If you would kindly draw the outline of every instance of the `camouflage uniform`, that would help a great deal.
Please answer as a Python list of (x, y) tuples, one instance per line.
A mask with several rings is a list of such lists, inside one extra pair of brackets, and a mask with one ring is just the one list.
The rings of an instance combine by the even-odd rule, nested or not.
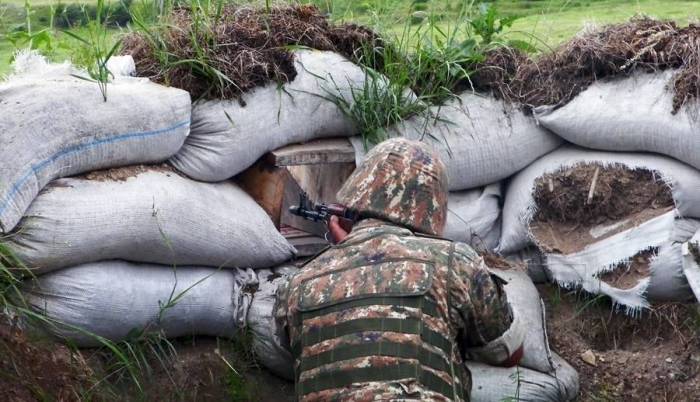
[[(511, 342), (502, 342), (501, 337), (511, 328), (512, 317), (503, 290), (486, 269), (481, 258), (467, 245), (441, 239), (417, 236), (407, 227), (438, 235), (444, 225), (446, 193), (444, 167), (428, 149), (403, 141), (369, 153), (366, 161), (348, 181), (339, 194), (339, 199), (362, 213), (383, 219), (368, 218), (359, 222), (345, 240), (329, 249), (307, 264), (279, 289), (275, 313), (279, 328), (286, 328), (291, 351), (295, 356), (296, 396), (303, 401), (354, 401), (401, 400), (467, 401), (471, 387), (470, 375), (462, 363), (462, 355), (473, 354), (491, 363), (503, 362), (523, 342), (520, 335), (510, 334)], [(406, 201), (407, 209), (401, 210), (401, 204), (375, 196), (377, 192)], [(413, 180), (403, 180), (398, 184), (390, 181), (400, 179), (406, 171)], [(362, 183), (372, 187), (379, 184), (379, 190), (366, 191)], [(429, 197), (430, 191), (436, 191), (438, 197)], [(406, 216), (407, 210), (414, 214), (415, 219)], [(396, 159), (390, 151), (398, 151)]]

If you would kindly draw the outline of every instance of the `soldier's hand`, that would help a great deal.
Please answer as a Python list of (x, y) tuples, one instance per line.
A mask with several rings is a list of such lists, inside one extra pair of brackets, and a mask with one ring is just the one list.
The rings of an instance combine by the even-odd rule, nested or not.
[(332, 215), (329, 220), (328, 225), (329, 232), (330, 234), (331, 240), (335, 245), (345, 239), (351, 229), (343, 226), (340, 220), (336, 215)]

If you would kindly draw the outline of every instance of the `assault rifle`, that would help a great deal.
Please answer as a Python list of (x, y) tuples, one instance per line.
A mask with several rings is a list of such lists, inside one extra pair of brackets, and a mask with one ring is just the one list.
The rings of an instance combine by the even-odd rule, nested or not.
[(309, 200), (306, 192), (301, 192), (300, 195), (299, 205), (289, 207), (292, 214), (314, 222), (323, 222), (327, 224), (331, 216), (336, 215), (339, 219), (341, 226), (351, 227), (359, 217), (356, 212), (340, 204), (334, 204), (314, 203)]

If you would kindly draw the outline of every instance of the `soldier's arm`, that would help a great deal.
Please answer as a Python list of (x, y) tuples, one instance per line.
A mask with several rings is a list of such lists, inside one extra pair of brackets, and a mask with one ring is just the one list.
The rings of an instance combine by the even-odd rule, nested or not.
[(498, 278), (492, 276), (480, 257), (466, 245), (457, 244), (453, 262), (453, 278), (450, 297), (451, 303), (460, 316), (463, 326), (460, 336), (460, 345), (467, 359), (481, 361), (493, 365), (512, 366), (518, 363), (523, 354), (524, 328), (518, 317), (513, 317), (506, 295)]

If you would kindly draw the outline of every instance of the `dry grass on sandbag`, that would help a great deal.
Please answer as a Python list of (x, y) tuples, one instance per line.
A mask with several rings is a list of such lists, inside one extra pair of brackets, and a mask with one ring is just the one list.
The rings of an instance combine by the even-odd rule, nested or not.
[(625, 23), (607, 26), (595, 31), (582, 33), (552, 51), (534, 59), (512, 49), (500, 48), (488, 53), (485, 59), (478, 67), (478, 71), (471, 79), (477, 89), (492, 91), (497, 97), (523, 105), (528, 109), (544, 105), (564, 105), (598, 79), (629, 74), (635, 70), (650, 71), (670, 69), (680, 69), (673, 81), (674, 96), (673, 103), (673, 113), (677, 112), (684, 104), (700, 95), (700, 24), (692, 24), (686, 27), (679, 27), (674, 21), (661, 21), (644, 17), (637, 17)]
[(293, 80), (297, 73), (290, 47), (296, 46), (337, 52), (353, 60), (364, 54), (367, 47), (380, 46), (380, 38), (369, 29), (353, 24), (331, 25), (316, 7), (307, 5), (277, 6), (268, 9), (228, 5), (219, 10), (204, 9), (196, 7), (174, 9), (168, 22), (154, 28), (143, 27), (125, 38), (122, 53), (133, 55), (138, 75), (148, 77), (154, 81), (189, 91), (193, 99), (206, 98), (232, 99), (253, 88), (270, 82), (285, 83)]
[[(563, 169), (557, 172), (545, 175), (536, 180), (533, 194), (536, 210), (529, 228), (537, 240), (538, 245), (547, 252), (556, 252), (566, 254), (582, 250), (585, 246), (603, 238), (638, 225), (673, 209), (675, 204), (671, 190), (658, 173), (645, 169), (632, 169), (619, 165), (604, 167), (594, 164), (582, 164), (577, 166)], [(616, 225), (614, 229), (602, 230), (606, 234), (595, 237), (591, 233), (591, 228)]]

